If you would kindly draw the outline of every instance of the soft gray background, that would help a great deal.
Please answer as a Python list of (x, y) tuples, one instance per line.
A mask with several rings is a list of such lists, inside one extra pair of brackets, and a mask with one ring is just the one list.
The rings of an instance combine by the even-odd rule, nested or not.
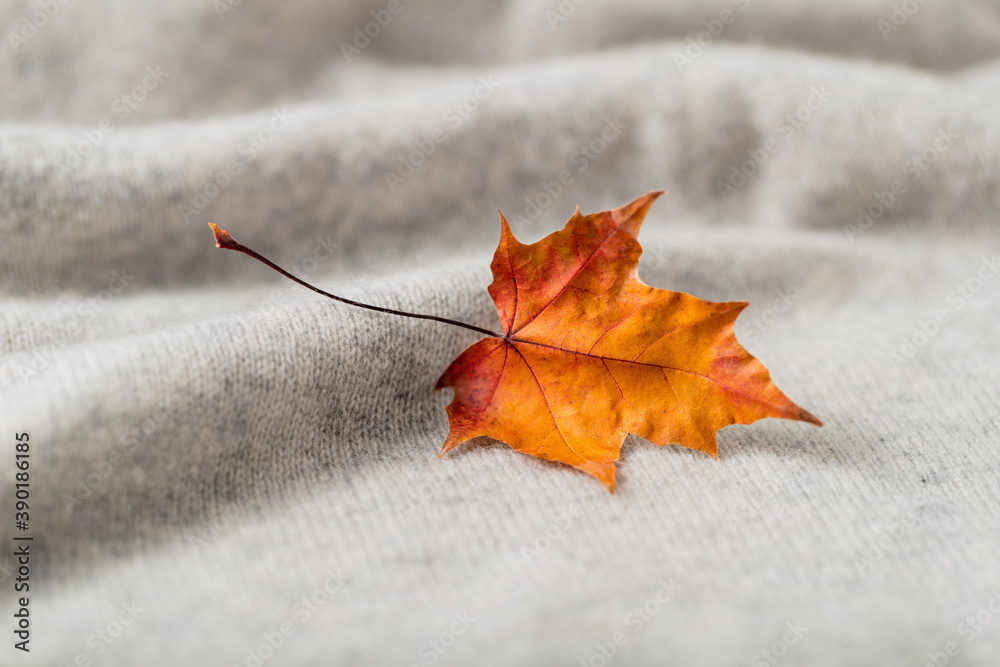
[[(976, 284), (983, 259), (1000, 255), (1000, 2), (928, 2), (886, 39), (877, 24), (892, 14), (892, 2), (587, 0), (553, 31), (545, 13), (555, 1), (403, 0), (403, 11), (349, 64), (339, 46), (388, 2), (245, 1), (221, 16), (209, 0), (69, 2), (17, 50), (11, 39), (40, 4), (0, 2), (0, 424), (2, 553), (11, 551), (13, 433), (32, 433), (33, 653), (11, 651), (11, 560), (1, 556), (3, 665), (66, 665), (82, 655), (96, 665), (247, 665), (248, 653), (287, 620), (296, 631), (265, 665), (429, 665), (425, 643), (446, 632), (456, 612), (478, 619), (434, 664), (575, 666), (620, 630), (629, 636), (612, 665), (749, 665), (797, 620), (809, 630), (780, 660), (786, 665), (920, 665), (952, 640), (962, 651), (950, 664), (986, 666), (1000, 663), (1000, 613), (968, 642), (964, 621), (1000, 597), (1000, 277)], [(574, 209), (607, 210), (653, 189), (668, 188), (643, 227), (642, 277), (650, 284), (715, 300), (750, 300), (736, 332), (787, 394), (826, 422), (824, 429), (773, 419), (719, 433), (720, 458), (628, 439), (614, 496), (585, 474), (515, 453), (499, 442), (468, 445), (438, 461), (450, 393), (430, 391), (446, 365), (477, 337), (470, 331), (345, 308), (284, 281), (247, 257), (214, 249), (208, 220), (312, 281), (345, 296), (494, 327), (497, 319), (486, 291), (500, 208), (513, 220), (565, 168), (574, 182), (516, 234), (529, 242), (562, 225)], [(447, 140), (393, 192), (383, 176), (438, 126)], [(737, 19), (682, 72), (674, 62), (687, 40), (728, 7)], [(762, 169), (725, 201), (715, 184), (773, 137), (778, 147)], [(636, 633), (624, 618), (670, 578), (683, 588)], [(133, 600), (144, 610), (102, 654), (89, 637)], [(573, 152), (600, 135), (608, 117), (628, 126), (581, 174)], [(239, 147), (284, 107), (295, 119), (248, 162)], [(897, 178), (908, 187), (860, 236), (847, 227)], [(443, 115), (473, 92), (481, 75), (502, 85), (456, 128)], [(293, 606), (338, 571), (349, 579), (303, 624)], [(235, 157), (244, 170), (187, 220), (182, 210)], [(170, 74), (122, 119), (113, 104), (140, 83), (148, 65)], [(906, 364), (889, 358), (939, 310), (948, 318)], [(115, 130), (66, 175), (57, 166), (106, 119)], [(915, 181), (907, 164), (950, 128), (959, 135)], [(777, 123), (809, 101), (814, 88), (831, 94), (790, 137)], [(953, 289), (970, 281), (979, 291), (959, 308)]]

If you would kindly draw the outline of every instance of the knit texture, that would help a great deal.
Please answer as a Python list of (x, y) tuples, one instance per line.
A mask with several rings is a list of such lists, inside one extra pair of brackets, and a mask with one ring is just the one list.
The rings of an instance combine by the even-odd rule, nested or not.
[[(951, 649), (949, 665), (1000, 665), (1000, 4), (794, 0), (492, 0), (8, 2), (0, 5), (0, 444), (2, 664), (122, 666), (627, 665), (922, 665)], [(719, 458), (627, 438), (613, 495), (584, 473), (478, 440), (439, 458), (451, 391), (431, 391), (442, 370), (478, 336), (473, 331), (345, 307), (292, 284), (242, 254), (214, 249), (209, 220), (301, 277), (348, 298), (497, 328), (497, 315), (486, 291), (501, 209), (524, 243), (562, 227), (573, 211), (606, 211), (656, 189), (667, 189), (642, 226), (640, 276), (648, 284), (716, 301), (749, 300), (736, 334), (791, 399), (824, 420), (824, 428), (770, 419), (718, 432)], [(14, 433), (31, 437), (32, 653), (13, 651)]]

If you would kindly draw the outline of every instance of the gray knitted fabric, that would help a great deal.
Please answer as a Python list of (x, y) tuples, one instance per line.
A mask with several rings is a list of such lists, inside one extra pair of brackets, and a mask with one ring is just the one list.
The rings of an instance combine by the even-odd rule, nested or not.
[[(995, 666), (1000, 654), (1000, 2), (705, 0), (469, 0), (81, 2), (0, 2), (0, 484), (3, 665), (350, 665), (622, 665)], [(572, 212), (611, 209), (655, 188), (671, 190), (652, 209), (640, 235), (644, 282), (711, 300), (748, 300), (736, 334), (791, 398), (826, 422), (824, 428), (772, 419), (719, 432), (720, 459), (631, 437), (625, 442), (614, 496), (587, 475), (489, 441), (466, 444), (439, 461), (451, 391), (431, 392), (438, 375), (477, 335), (468, 330), (348, 308), (291, 284), (247, 257), (214, 249), (208, 220), (297, 274), (344, 297), (496, 328), (498, 319), (486, 291), (501, 209), (526, 243), (561, 227)], [(14, 533), (31, 535), (31, 654), (14, 650)], [(14, 434), (30, 432), (30, 531), (14, 530)]]

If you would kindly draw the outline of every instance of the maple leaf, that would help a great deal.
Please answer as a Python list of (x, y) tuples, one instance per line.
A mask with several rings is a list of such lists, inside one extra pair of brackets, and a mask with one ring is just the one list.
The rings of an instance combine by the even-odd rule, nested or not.
[(447, 410), (450, 428), (440, 456), (473, 437), (486, 436), (509, 444), (513, 449), (546, 460), (562, 462), (597, 477), (610, 491), (614, 490), (615, 468), (625, 436), (634, 433), (657, 445), (677, 444), (717, 457), (716, 434), (721, 427), (772, 417), (822, 424), (815, 416), (791, 402), (771, 381), (767, 369), (737, 342), (732, 326), (747, 302), (715, 303), (645, 285), (637, 275), (641, 248), (636, 236), (649, 207), (662, 192), (652, 192), (619, 209), (583, 216), (578, 209), (563, 229), (527, 246), (517, 241), (501, 212), (501, 237), (491, 265), (494, 280), (488, 289), (499, 314), (504, 336), (484, 338), (465, 350), (446, 370), (434, 388), (454, 387), (454, 398)]
[(732, 326), (747, 302), (715, 303), (645, 285), (638, 277), (637, 266), (641, 250), (636, 234), (650, 206), (663, 192), (652, 192), (620, 209), (582, 216), (578, 208), (564, 228), (529, 246), (517, 242), (501, 213), (501, 238), (491, 266), (494, 279), (488, 290), (497, 308), (504, 334), (443, 317), (408, 312), (363, 303), (332, 294), (296, 277), (209, 222), (218, 247), (245, 253), (307, 288), (341, 303), (377, 312), (444, 323), (469, 329), (488, 336), (464, 351), (440, 377), (434, 390), (452, 386), (456, 394), (447, 409), (450, 428), (441, 456), (463, 442), (482, 435), (503, 441), (519, 452), (571, 465), (598, 478), (612, 493), (622, 444), (627, 434), (637, 434), (658, 445), (676, 444), (717, 456), (716, 431), (729, 424), (748, 424), (768, 416), (822, 425), (818, 419), (789, 400), (771, 381), (767, 369), (737, 342)]

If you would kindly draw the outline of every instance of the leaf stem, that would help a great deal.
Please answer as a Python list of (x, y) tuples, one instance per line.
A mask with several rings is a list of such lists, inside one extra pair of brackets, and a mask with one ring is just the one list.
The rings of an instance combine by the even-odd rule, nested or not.
[(215, 224), (209, 223), (215, 237), (216, 246), (220, 248), (234, 250), (247, 255), (259, 261), (293, 281), (319, 294), (348, 305), (383, 313), (418, 319), (429, 320), (444, 323), (478, 332), (493, 337), (499, 338), (503, 337), (492, 331), (462, 322), (432, 315), (413, 313), (376, 306), (355, 301), (329, 293), (295, 276), (250, 248), (238, 242), (226, 231), (218, 228)]

